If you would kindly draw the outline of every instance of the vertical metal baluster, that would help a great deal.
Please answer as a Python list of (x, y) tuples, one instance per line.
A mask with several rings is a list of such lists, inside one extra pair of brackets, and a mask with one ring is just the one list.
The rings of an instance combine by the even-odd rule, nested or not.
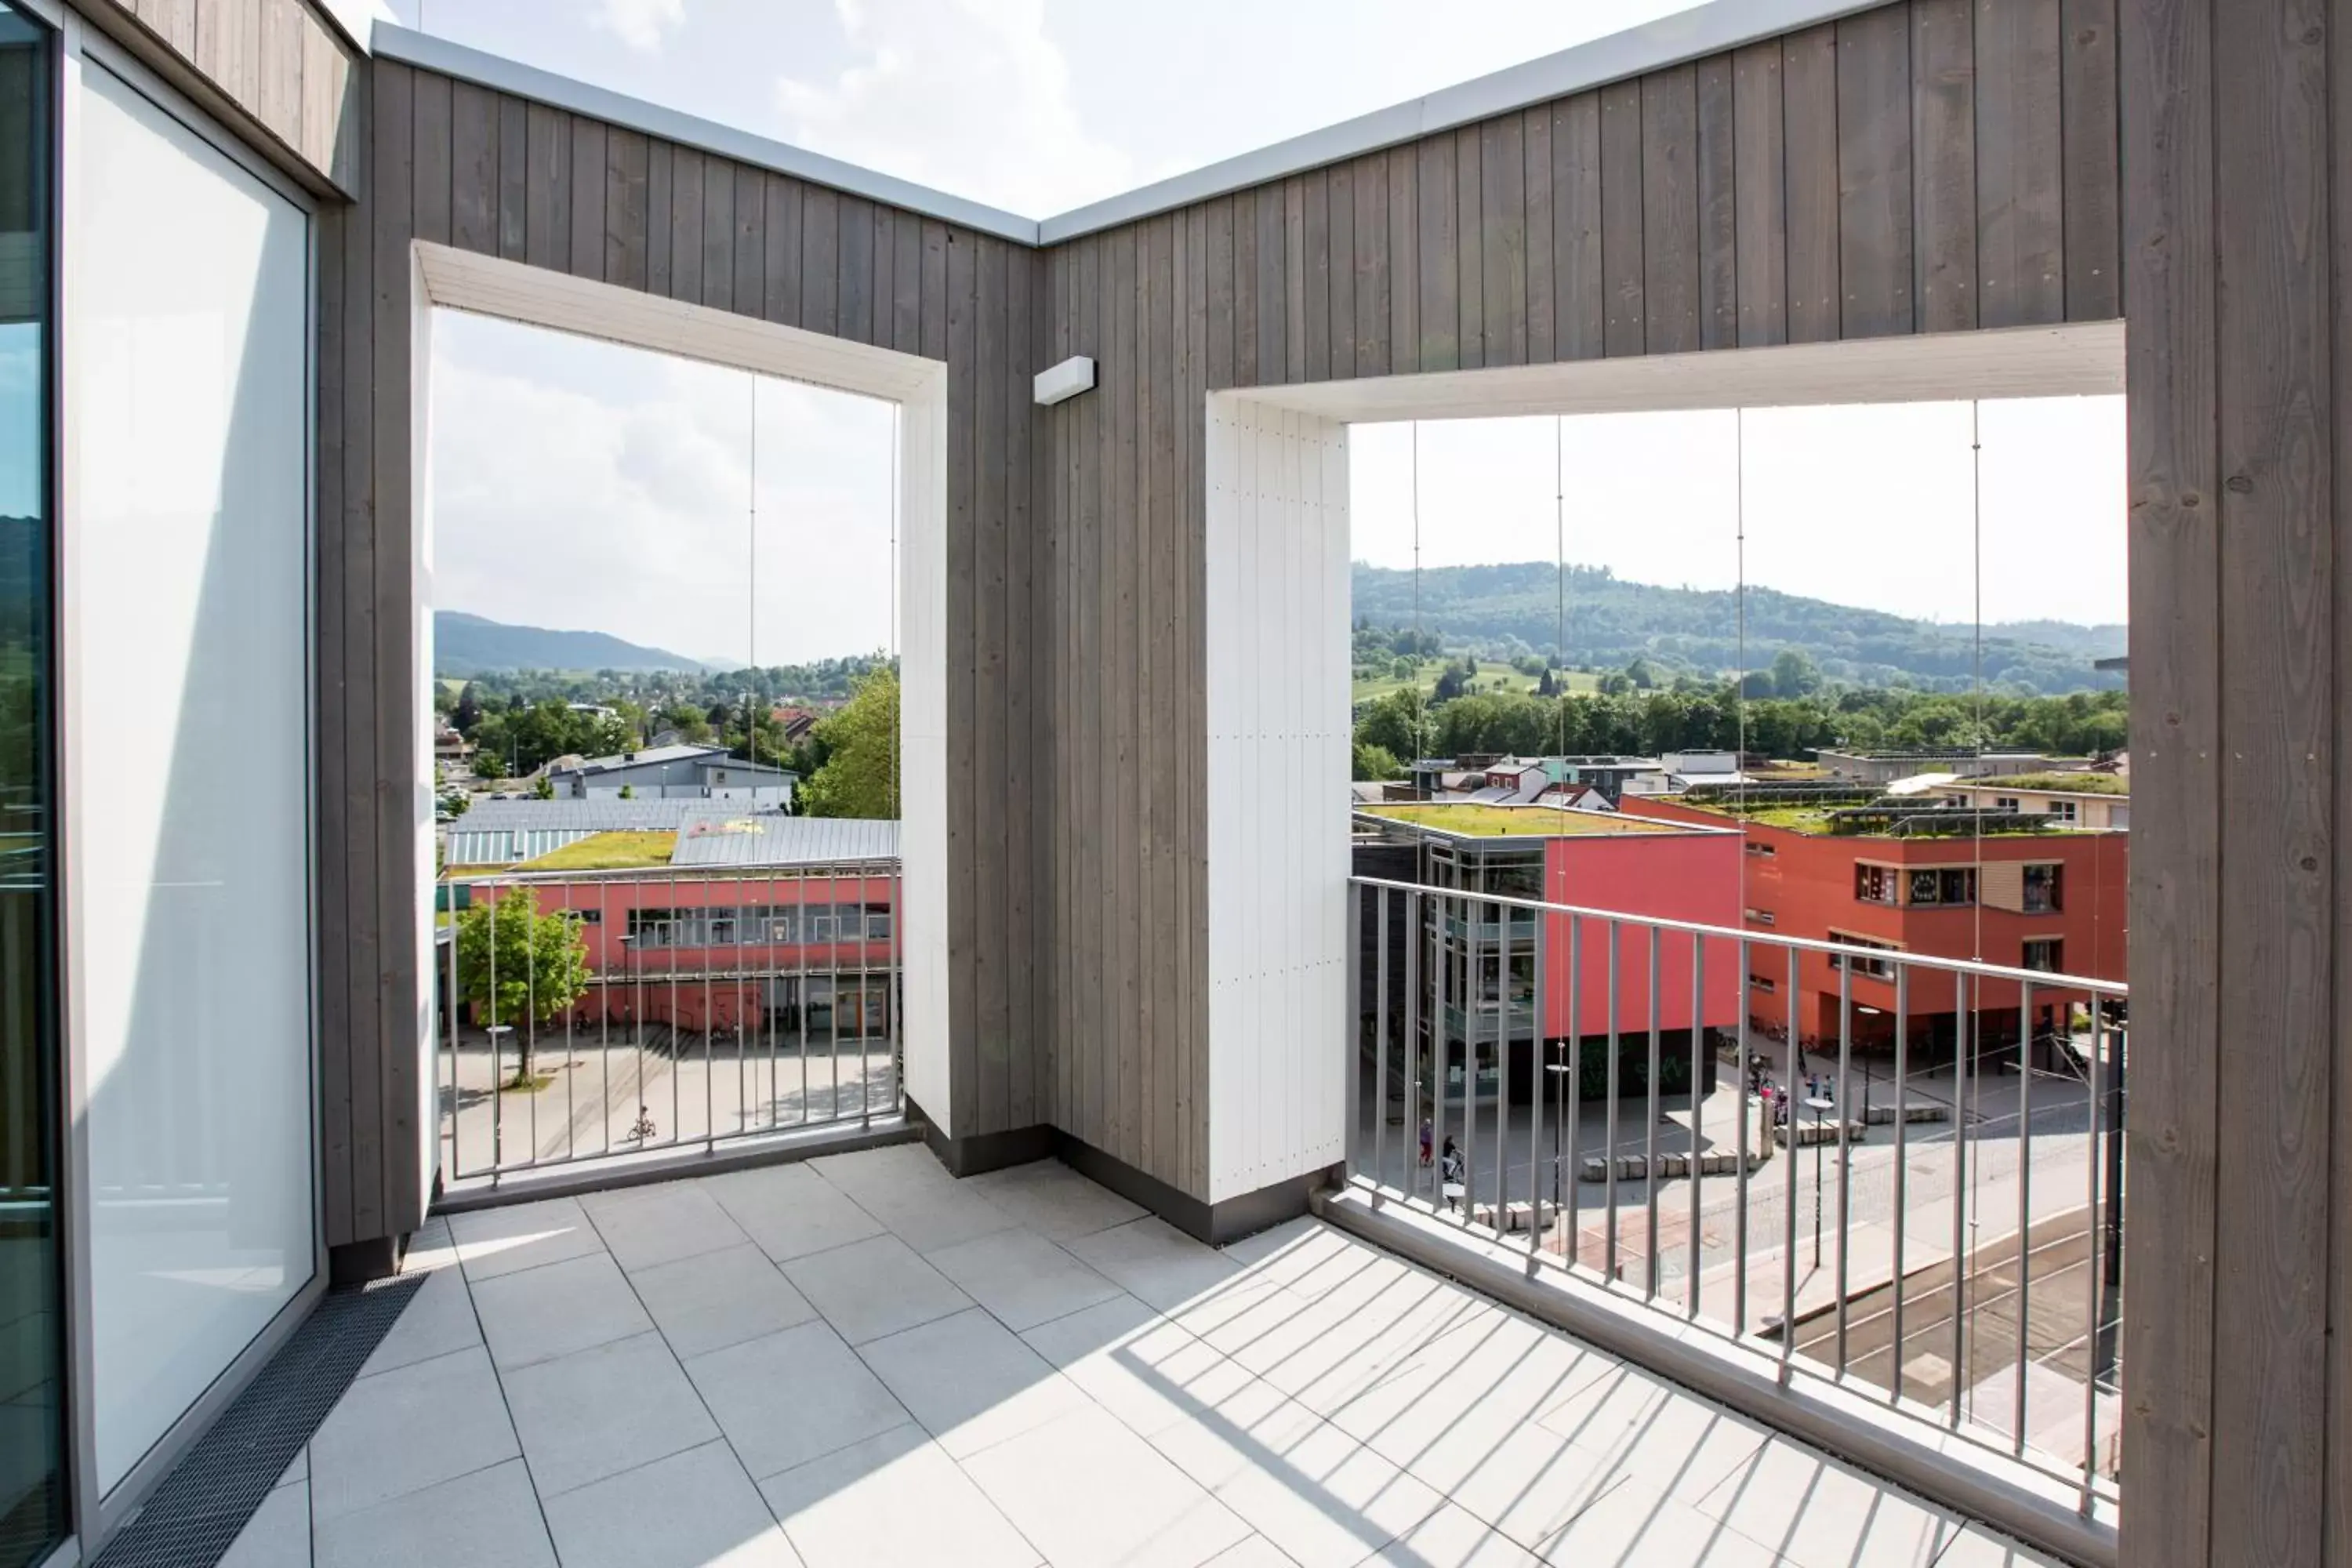
[[(640, 1149), (646, 1142), (640, 1130), (650, 1110), (644, 1082), (645, 1049), (644, 944), (647, 929), (653, 922), (637, 918), (637, 929), (627, 941), (632, 1033), (635, 1060), (635, 1080), (632, 1098), (638, 1108), (632, 1120), (631, 1141)], [(641, 907), (632, 907), (631, 916), (641, 916)]]
[[(456, 882), (444, 883), (448, 907), (450, 937), (448, 963), (447, 1011), (448, 1065), (445, 1105), (449, 1131), (448, 1170), (453, 1180), (465, 1175), (459, 1142), (461, 1094), (458, 1087), (460, 1016), (464, 1005), (458, 965), (458, 940), (460, 933), (460, 918)], [(436, 1064), (436, 1094), (443, 1092)]]
[(1690, 1047), (1689, 1100), (1691, 1121), (1685, 1169), (1688, 1190), (1688, 1228), (1685, 1283), (1685, 1317), (1696, 1321), (1700, 1305), (1701, 1233), (1701, 1151), (1704, 1108), (1701, 1090), (1703, 1079), (1705, 937), (1696, 931), (1691, 933), (1692, 959), (1692, 1003), (1689, 1026)]
[(1509, 1110), (1510, 1059), (1514, 1036), (1512, 1024), (1511, 975), (1515, 945), (1513, 931), (1515, 909), (1497, 903), (1495, 907), (1497, 928), (1498, 1004), (1496, 1045), (1497, 1062), (1497, 1095), (1495, 1128), (1496, 1171), (1493, 1226), (1498, 1236), (1506, 1230), (1507, 1198), (1507, 1128)]
[(1903, 1392), (1905, 1294), (1906, 1262), (1907, 1160), (1907, 1011), (1909, 963), (1896, 960), (1893, 1124), (1895, 1128), (1892, 1303), (1893, 1341), (1889, 1381), (1890, 1403), (1900, 1403)]
[(675, 1142), (681, 1136), (681, 1077), (684, 1052), (679, 1032), (679, 1011), (677, 993), (678, 955), (685, 933), (685, 922), (678, 900), (677, 875), (673, 868), (668, 882), (669, 919), (666, 923), (671, 938), (666, 944), (667, 963), (668, 1026), (670, 1031), (672, 1068), (669, 1075), (673, 1089), (673, 1114), (669, 1128), (669, 1141)]
[(706, 1153), (713, 1147), (715, 1137), (715, 978), (716, 969), (714, 949), (715, 927), (714, 882), (707, 876), (703, 881), (698, 909), (701, 923), (700, 937), (702, 998), (702, 1039), (706, 1102), (705, 1137)]
[(1781, 1100), (1787, 1110), (1787, 1132), (1780, 1142), (1780, 1155), (1785, 1162), (1782, 1290), (1779, 1380), (1785, 1387), (1792, 1373), (1797, 1255), (1797, 1193), (1801, 1165), (1798, 1156), (1799, 1119), (1792, 1100), (1794, 1085), (1800, 1080), (1801, 1026), (1799, 1008), (1800, 949), (1787, 947), (1785, 1023), (1785, 1082)]
[(1567, 1058), (1570, 1069), (1563, 1077), (1562, 1093), (1556, 1111), (1565, 1122), (1566, 1147), (1565, 1168), (1558, 1186), (1560, 1212), (1556, 1220), (1562, 1226), (1562, 1265), (1573, 1268), (1580, 1260), (1577, 1219), (1580, 1211), (1581, 1072), (1580, 1000), (1582, 971), (1580, 915), (1569, 916), (1568, 1023)]
[(828, 1021), (825, 1025), (825, 1049), (833, 1059), (833, 1116), (830, 1122), (842, 1120), (842, 877), (836, 864), (825, 867), (825, 909), (833, 912), (833, 941), (825, 943), (825, 973), (833, 976), (833, 1006), (828, 1007)]
[(1372, 1113), (1372, 1188), (1376, 1205), (1385, 1172), (1386, 1090), (1389, 1020), (1388, 997), (1390, 907), (1391, 902), (1390, 889), (1383, 888), (1375, 890), (1374, 938), (1375, 942), (1374, 974), (1375, 1071)]
[(745, 1075), (750, 1058), (744, 1026), (747, 991), (745, 985), (749, 942), (749, 907), (744, 901), (747, 879), (730, 879), (735, 894), (733, 935), (736, 942), (734, 987), (738, 1094), (734, 1130), (738, 1134), (750, 1131), (751, 1097)]
[(600, 963), (598, 988), (601, 1129), (600, 1153), (611, 1153), (611, 1110), (609, 1013), (612, 1003), (611, 965), (614, 942), (609, 919), (608, 882), (600, 877), (596, 884), (599, 896), (597, 947)]
[(1346, 884), (1344, 968), (1345, 1001), (1341, 1015), (1344, 1024), (1346, 1121), (1344, 1124), (1342, 1144), (1344, 1173), (1350, 1178), (1361, 1173), (1365, 1146), (1361, 1118), (1361, 1026), (1364, 1015), (1360, 989), (1364, 970), (1360, 952), (1363, 935), (1362, 888), (1351, 875)]
[(808, 1032), (809, 990), (808, 956), (810, 931), (806, 900), (807, 868), (802, 867), (795, 875), (796, 918), (794, 931), (798, 973), (795, 1010), (799, 1026), (799, 1048), (802, 1095), (799, 1123), (805, 1126), (813, 1117), (808, 1060)]
[(1479, 1031), (1484, 997), (1483, 958), (1483, 910), (1475, 900), (1465, 898), (1464, 905), (1467, 919), (1465, 922), (1465, 1073), (1462, 1219), (1466, 1226), (1474, 1221), (1477, 1205), (1476, 1169), (1478, 1121), (1477, 1087)]
[[(488, 1030), (491, 1086), (492, 1130), (492, 1152), (491, 1172), (494, 1179), (504, 1164), (503, 1147), (503, 1109), (501, 1078), (501, 1054), (498, 1034), (497, 901), (494, 896), (487, 914), (488, 943)], [(496, 884), (489, 887), (494, 893)]]
[(1617, 1191), (1621, 1039), (1618, 998), (1620, 973), (1619, 922), (1612, 919), (1608, 923), (1607, 951), (1608, 965), (1607, 987), (1608, 1055), (1606, 1067), (1605, 1142), (1604, 1157), (1605, 1201), (1604, 1272), (1607, 1283), (1613, 1288), (1618, 1279), (1618, 1206)]
[(1539, 1257), (1544, 1201), (1541, 1181), (1541, 1137), (1546, 1099), (1555, 1077), (1547, 1069), (1547, 1054), (1549, 981), (1547, 973), (1549, 911), (1538, 910), (1532, 911), (1533, 1016), (1530, 1090), (1529, 1174), (1528, 1233), (1530, 1268)]
[[(2087, 1180), (2086, 1226), (2089, 1247), (2086, 1322), (2083, 1479), (2080, 1509), (2086, 1517), (2093, 1508), (2097, 1470), (2097, 1411), (2102, 1258), (2101, 1167), (2103, 1159), (2100, 1140), (2104, 1070), (2103, 1011), (2102, 998), (2095, 992), (2089, 998), (2090, 1047), (2086, 1081), (2089, 1112), (2086, 1151)], [(2116, 1202), (2116, 1194), (2105, 1194), (2108, 1204)]]
[[(576, 1158), (576, 1137), (577, 1117), (573, 1081), (573, 1025), (577, 1004), (576, 998), (566, 1005), (564, 1019), (564, 1079), (566, 1085), (566, 1160)], [(566, 934), (577, 941), (581, 933), (581, 924), (572, 902), (572, 887), (567, 883), (564, 888), (564, 909), (567, 915)]]
[(1432, 1196), (1439, 1212), (1445, 1209), (1444, 1151), (1446, 1138), (1448, 1078), (1453, 1056), (1448, 1012), (1453, 990), (1451, 926), (1454, 901), (1448, 894), (1438, 894), (1433, 953), (1437, 964), (1431, 1022), (1433, 1061), (1432, 1096), (1433, 1137)]
[(1662, 1282), (1658, 1199), (1660, 1178), (1658, 1126), (1662, 1116), (1661, 1074), (1662, 1068), (1662, 931), (1654, 924), (1648, 930), (1647, 956), (1648, 1048), (1645, 1089), (1644, 1188), (1645, 1210), (1644, 1301), (1654, 1301), (1660, 1292)]
[(1838, 1079), (1836, 1084), (1832, 1146), (1836, 1152), (1838, 1174), (1836, 1297), (1836, 1377), (1842, 1382), (1847, 1371), (1849, 1322), (1848, 1290), (1851, 1229), (1851, 1142), (1848, 1136), (1852, 1047), (1852, 979), (1855, 960), (1850, 955), (1841, 968)]
[(1738, 1052), (1737, 1099), (1736, 1188), (1732, 1327), (1735, 1337), (1745, 1337), (1748, 1331), (1748, 1168), (1749, 1064), (1751, 1060), (1750, 1016), (1752, 1012), (1749, 944), (1744, 935), (1736, 942), (1738, 1013), (1735, 1026)]
[(2031, 1185), (2031, 1121), (2033, 987), (2030, 982), (2021, 982), (2020, 1007), (2018, 1153), (2018, 1282), (2016, 1353), (2013, 1394), (2013, 1455), (2022, 1458), (2026, 1442), (2028, 1403), (2027, 1373), (2030, 1361)]
[(520, 961), (525, 970), (526, 998), (520, 1038), (522, 1042), (518, 1078), (525, 1094), (530, 1142), (527, 1164), (536, 1166), (540, 1161), (541, 1145), (537, 1133), (536, 1016), (537, 921), (540, 914), (536, 885), (528, 881), (519, 884), (526, 910), (525, 944)]
[(869, 961), (866, 891), (868, 878), (865, 868), (860, 867), (857, 878), (857, 989), (859, 1001), (858, 1035), (859, 1087), (858, 1093), (862, 1129), (871, 1126), (871, 1022), (868, 1010)]
[(1968, 1278), (1972, 1262), (1967, 1248), (1967, 1173), (1968, 1159), (1967, 1087), (1971, 1050), (1969, 976), (1955, 972), (1955, 1038), (1956, 1047), (1953, 1112), (1955, 1155), (1952, 1231), (1953, 1268), (1951, 1324), (1952, 1373), (1948, 1423), (1956, 1430), (1960, 1423), (1966, 1379), (1966, 1302)]
[(1416, 1194), (1421, 1179), (1419, 1163), (1420, 1090), (1419, 1081), (1421, 1000), (1421, 955), (1427, 940), (1423, 899), (1419, 892), (1405, 894), (1407, 925), (1403, 1036), (1406, 1105), (1404, 1167), (1399, 1188), (1409, 1198)]

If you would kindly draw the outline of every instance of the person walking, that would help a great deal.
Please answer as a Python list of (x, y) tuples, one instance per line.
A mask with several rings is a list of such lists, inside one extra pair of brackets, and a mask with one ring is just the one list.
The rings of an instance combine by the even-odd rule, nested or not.
[(1425, 1168), (1431, 1164), (1433, 1152), (1433, 1124), (1425, 1116), (1421, 1122), (1419, 1130), (1419, 1163)]
[(1449, 1135), (1445, 1138), (1440, 1162), (1441, 1192), (1448, 1207), (1454, 1207), (1466, 1191), (1466, 1170), (1462, 1153), (1454, 1137)]

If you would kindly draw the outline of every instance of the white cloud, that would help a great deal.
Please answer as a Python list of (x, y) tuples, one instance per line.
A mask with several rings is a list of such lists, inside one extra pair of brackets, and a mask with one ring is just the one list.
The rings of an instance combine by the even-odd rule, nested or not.
[(667, 33), (683, 26), (685, 0), (602, 0), (596, 16), (596, 26), (614, 35), (630, 48), (645, 53), (658, 53)]
[(889, 407), (871, 401), (773, 380), (760, 383), (757, 549), (751, 537), (750, 379), (745, 374), (445, 311), (436, 319), (432, 448), (435, 605), (517, 624), (601, 631), (698, 658), (776, 663), (870, 651), (891, 638)]
[(826, 153), (1024, 214), (1053, 213), (1136, 183), (1132, 161), (1087, 128), (1076, 108), (1068, 63), (1060, 47), (1046, 36), (1044, 0), (893, 0), (879, 5), (836, 0), (836, 16), (855, 62), (825, 82), (782, 78), (776, 91), (788, 138)]

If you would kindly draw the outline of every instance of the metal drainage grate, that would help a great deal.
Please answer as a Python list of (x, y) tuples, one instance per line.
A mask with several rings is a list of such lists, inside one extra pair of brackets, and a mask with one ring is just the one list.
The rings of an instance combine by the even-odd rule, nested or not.
[(94, 1568), (215, 1568), (428, 1276), (422, 1272), (330, 1292), (257, 1377), (197, 1441), (131, 1521), (102, 1551)]

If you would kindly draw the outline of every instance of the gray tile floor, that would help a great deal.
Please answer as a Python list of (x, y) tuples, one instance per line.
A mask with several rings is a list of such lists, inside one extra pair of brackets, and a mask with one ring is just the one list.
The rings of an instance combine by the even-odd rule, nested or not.
[(1108, 1568), (1497, 1564), (1970, 1567), (2038, 1561), (1922, 1503), (1312, 1220), (1214, 1252), (1051, 1162), (955, 1183), (920, 1147), (900, 1146), (782, 1167), (456, 1216), (429, 1226), (411, 1258), (431, 1278), (230, 1553), (229, 1568), (390, 1564), (741, 1565)]

